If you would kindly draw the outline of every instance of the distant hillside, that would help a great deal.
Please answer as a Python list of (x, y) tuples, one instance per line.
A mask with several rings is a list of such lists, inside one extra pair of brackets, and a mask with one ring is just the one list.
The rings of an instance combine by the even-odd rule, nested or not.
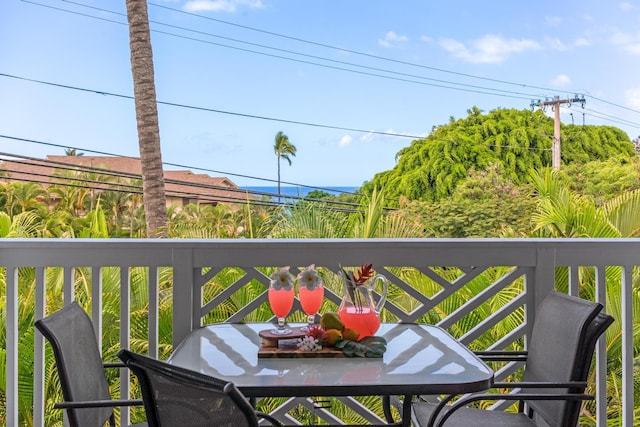
[[(434, 201), (450, 196), (460, 181), (466, 178), (471, 170), (484, 171), (493, 164), (500, 164), (503, 175), (517, 184), (523, 182), (532, 168), (537, 170), (551, 165), (552, 157), (553, 120), (540, 111), (509, 109), (496, 109), (484, 115), (477, 107), (473, 107), (466, 118), (456, 120), (452, 118), (448, 124), (434, 128), (427, 138), (414, 141), (397, 153), (398, 164), (391, 170), (379, 173), (362, 187), (363, 192), (370, 193), (373, 188), (384, 188), (386, 196), (390, 198), (406, 197), (412, 200)], [(563, 164), (582, 164), (596, 160), (604, 160), (617, 156), (631, 157), (636, 155), (633, 144), (625, 132), (615, 127), (602, 126), (561, 125), (561, 155)]]

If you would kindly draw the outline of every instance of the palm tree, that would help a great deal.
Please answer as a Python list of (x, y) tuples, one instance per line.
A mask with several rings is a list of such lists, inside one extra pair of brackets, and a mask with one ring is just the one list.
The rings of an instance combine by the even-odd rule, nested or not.
[(280, 203), (280, 159), (282, 158), (288, 161), (289, 165), (293, 164), (289, 156), (295, 156), (297, 150), (295, 146), (290, 142), (288, 136), (281, 131), (279, 131), (275, 138), (274, 151), (277, 157), (278, 163), (277, 171), (278, 187), (278, 200)]
[(146, 0), (126, 0), (128, 22), (129, 26), (131, 62), (134, 87), (134, 93), (143, 184), (143, 199), (147, 229), (147, 237), (159, 237), (166, 236), (166, 228), (167, 220), (165, 186), (162, 163), (154, 74), (147, 5)]
[(68, 148), (66, 149), (65, 150), (65, 155), (68, 156), (82, 156), (85, 154), (81, 152), (76, 152), (78, 151), (74, 148)]
[(9, 184), (10, 190), (6, 210), (8, 214), (16, 214), (36, 210), (40, 207), (46, 206), (45, 202), (47, 195), (47, 193), (40, 184), (32, 182), (27, 182), (23, 183), (19, 182), (14, 182)]

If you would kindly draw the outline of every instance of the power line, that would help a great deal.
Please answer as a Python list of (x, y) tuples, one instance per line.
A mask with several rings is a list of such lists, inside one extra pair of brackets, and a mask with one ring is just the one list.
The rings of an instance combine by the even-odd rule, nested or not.
[[(180, 26), (165, 23), (155, 20), (150, 19), (149, 22), (155, 24), (194, 33), (222, 39), (248, 45), (321, 60), (339, 64), (351, 66), (408, 77), (432, 81), (445, 84), (452, 84), (475, 89), (479, 89), (500, 92), (507, 94), (527, 96), (541, 96), (526, 93), (486, 87), (432, 78), (364, 65), (345, 61), (337, 60), (319, 56), (275, 47), (219, 35)], [(121, 16), (126, 17), (126, 14), (83, 4), (64, 0), (65, 2), (84, 7)], [(351, 72), (356, 72), (358, 71), (335, 67), (304, 61), (299, 61), (288, 57), (274, 56), (278, 58), (289, 60)], [(176, 34), (164, 32), (159, 33), (206, 43), (211, 43), (205, 40), (191, 38)], [(218, 46), (245, 51), (258, 54), (264, 54), (263, 52), (258, 52), (216, 43), (212, 43)], [(391, 78), (388, 76), (384, 76), (376, 74), (364, 73), (372, 76), (384, 78)], [(459, 89), (447, 86), (439, 85), (431, 85), (434, 86), (452, 89)], [(402, 81), (421, 84), (421, 82), (416, 82), (404, 79), (399, 79)], [(108, 20), (108, 22), (119, 23), (123, 25), (129, 25), (121, 22)], [(92, 17), (92, 15), (81, 14), (84, 16)], [(478, 93), (491, 94), (486, 92), (480, 92)], [(106, 20), (103, 18), (99, 17), (100, 20)], [(69, 11), (71, 14), (76, 12)], [(64, 9), (57, 9), (64, 11)]]
[[(135, 187), (131, 189), (113, 188), (106, 188), (103, 186), (93, 186), (85, 184), (81, 184), (76, 182), (64, 182), (56, 184), (57, 185), (67, 187), (80, 188), (90, 190), (96, 190), (128, 194), (136, 194), (143, 195), (142, 191), (140, 187)], [(2, 179), (21, 182), (28, 182), (51, 185), (51, 181), (47, 179), (25, 178), (18, 177), (14, 178), (0, 177), (0, 181)], [(252, 205), (271, 207), (279, 206), (277, 202), (262, 201), (258, 200), (253, 200), (249, 202), (243, 199), (242, 204), (248, 203)], [(204, 202), (219, 202), (230, 201), (232, 200), (223, 196), (214, 198), (208, 196), (203, 196), (198, 199)], [(240, 204), (239, 199), (234, 199), (233, 203)], [(77, 179), (76, 181), (87, 182), (87, 180), (81, 180)], [(41, 174), (29, 174), (33, 176), (38, 176)], [(196, 195), (188, 193), (188, 195)], [(6, 170), (10, 172), (12, 170)]]
[[(0, 177), (17, 181), (36, 182), (42, 184), (68, 186), (104, 191), (110, 191), (137, 194), (142, 194), (141, 186), (132, 184), (56, 174), (49, 174), (4, 167), (2, 171), (28, 176), (36, 178)], [(10, 164), (18, 164), (41, 167), (50, 167), (58, 170), (102, 175), (129, 180), (141, 180), (141, 175), (91, 166), (81, 165), (46, 159), (46, 160), (9, 153), (0, 152), (0, 156), (12, 157), (4, 160)], [(251, 204), (274, 207), (282, 205), (282, 203), (242, 197), (236, 197), (220, 194), (213, 195), (200, 192), (173, 189), (166, 191), (169, 197), (185, 197), (196, 198), (200, 201), (208, 202), (227, 202), (235, 204)], [(226, 187), (181, 180), (165, 178), (165, 183), (200, 189), (212, 189), (234, 193), (267, 196), (271, 198), (279, 196), (274, 193), (251, 191), (238, 188)], [(306, 197), (292, 196), (285, 196), (285, 205), (294, 201), (321, 203), (333, 211), (348, 212), (356, 212), (360, 204), (335, 200), (325, 200)], [(395, 210), (395, 208), (385, 207), (385, 211)]]
[[(269, 31), (256, 28), (227, 21), (177, 9), (151, 2), (148, 2), (148, 5), (169, 10), (174, 12), (188, 15), (232, 26), (299, 42), (339, 51), (352, 54), (384, 61), (421, 68), (444, 73), (470, 78), (526, 88), (538, 89), (550, 92), (556, 91), (553, 89), (498, 79), (480, 76), (434, 67), (372, 54), (335, 46)], [(61, 0), (66, 2), (81, 5), (81, 3), (75, 3), (68, 0)], [(565, 93), (572, 93), (567, 91)]]
[[(432, 78), (405, 73), (336, 60), (278, 48), (217, 35), (151, 20), (149, 22), (181, 30), (210, 36), (259, 47), (340, 64), (418, 79), (440, 82), (440, 84), (411, 80), (407, 78), (395, 77), (324, 64), (267, 53), (214, 42), (154, 29), (150, 31), (156, 33), (231, 49), (315, 66), (363, 75), (409, 83), (473, 93), (519, 99), (528, 99), (541, 96), (537, 94), (531, 94), (468, 84)], [(69, 10), (63, 9), (26, 0), (21, 0), (24, 2), (72, 14), (127, 26), (127, 22), (122, 22)], [(125, 16), (124, 14), (105, 9), (69, 2), (74, 4), (104, 12)], [(456, 85), (461, 87), (449, 86)]]
[(592, 109), (586, 108), (585, 107), (585, 111), (589, 111), (594, 114), (599, 115), (595, 117), (606, 118), (608, 118), (608, 120), (624, 125), (640, 128), (640, 124), (636, 122), (634, 122), (619, 118), (619, 117), (604, 113)]
[[(6, 153), (0, 153), (2, 155), (28, 159), (34, 161), (45, 163), (55, 164), (57, 168), (63, 169), (74, 170), (81, 168), (87, 171), (91, 171), (114, 176), (140, 179), (141, 176), (124, 172), (113, 171), (105, 169), (87, 166), (70, 165), (69, 163), (38, 159), (25, 156), (17, 155)], [(124, 156), (116, 154), (65, 145), (50, 143), (23, 138), (14, 137), (0, 134), (0, 138), (3, 138), (61, 148), (70, 148), (79, 151), (89, 152), (106, 156), (137, 159), (136, 157)], [(190, 170), (197, 170), (224, 175), (228, 175), (237, 176), (276, 183), (276, 180), (255, 177), (247, 175), (242, 175), (221, 171), (167, 162), (163, 162), (164, 165), (177, 167)], [(242, 189), (237, 190), (226, 187), (207, 186), (206, 184), (191, 183), (189, 182), (172, 180), (183, 185), (189, 185), (194, 187), (201, 186), (208, 188), (214, 188), (222, 190), (253, 194), (258, 196), (279, 197), (274, 193), (255, 191), (250, 191)], [(330, 188), (313, 186), (284, 181), (280, 181), (280, 183), (298, 187), (323, 191), (330, 193), (336, 193), (357, 195), (357, 194)], [(307, 197), (291, 196), (283, 196), (287, 199), (300, 200), (315, 202), (328, 202), (325, 200), (321, 200)], [(348, 202), (330, 200), (331, 203), (349, 206), (358, 206), (360, 205)]]
[[(527, 87), (535, 87), (502, 80), (493, 79), (428, 67), (413, 63), (401, 61), (328, 45), (248, 27), (171, 8), (160, 5), (151, 4), (172, 11), (196, 16), (203, 19), (209, 19), (226, 24), (239, 26), (247, 29), (320, 46), (383, 60), (450, 73), (472, 78), (479, 78), (496, 82)], [(177, 107), (238, 116), (256, 119), (276, 121), (285, 123), (365, 133), (399, 137), (407, 137), (415, 139), (421, 139), (425, 137), (403, 134), (372, 131), (291, 120), (240, 113), (163, 101), (158, 101), (159, 104)], [(500, 89), (469, 85), (461, 83), (429, 78), (388, 70), (335, 60), (277, 48), (261, 44), (257, 44), (165, 23), (158, 21), (149, 21), (157, 24), (214, 37), (217, 37), (261, 47), (338, 63), (406, 76), (489, 90), (515, 94), (519, 94), (521, 92), (505, 91)], [(74, 90), (87, 91), (104, 95), (134, 99), (130, 96), (63, 85), (4, 74), (0, 74), (6, 77), (12, 77), (42, 84), (47, 84)], [(126, 26), (127, 24), (113, 20), (29, 1), (23, 0), (24, 2), (82, 16), (101, 20)], [(122, 16), (127, 16), (121, 13), (76, 2), (61, 0), (66, 3)], [(310, 64), (343, 70), (344, 71), (361, 73), (359, 71), (329, 66), (305, 61), (301, 61)], [(635, 123), (619, 119), (614, 119), (618, 123), (638, 127)], [(208, 42), (165, 32), (160, 32), (169, 35), (199, 41)], [(444, 88), (474, 92), (467, 89), (456, 88), (440, 85), (435, 85)], [(393, 78), (388, 76), (383, 76), (370, 73), (362, 73), (369, 75), (385, 78)], [(421, 82), (415, 82), (405, 79), (399, 79), (407, 82), (426, 84)], [(236, 47), (213, 43), (222, 46), (237, 49)], [(264, 53), (246, 50), (253, 53), (269, 55)], [(276, 56), (283, 59), (292, 60), (296, 59)], [(479, 92), (491, 95), (499, 95), (495, 93)], [(616, 104), (601, 100), (610, 104), (625, 108)], [(537, 87), (540, 89), (549, 90), (548, 88)]]
[[(12, 140), (60, 148), (93, 153), (101, 155), (137, 159), (137, 157), (127, 156), (101, 151), (66, 145), (51, 143), (24, 138), (0, 134), (0, 138), (10, 139)], [(225, 176), (232, 176), (246, 178), (266, 182), (277, 183), (278, 181), (273, 179), (263, 178), (248, 175), (216, 170), (208, 168), (204, 168), (168, 162), (163, 162), (163, 165), (218, 174)], [(325, 187), (314, 186), (286, 181), (281, 181), (279, 183), (309, 189), (331, 192), (337, 192), (343, 194), (356, 194), (348, 192)]]
[[(268, 54), (193, 38), (155, 30), (160, 33), (182, 38), (263, 55), (272, 56), (287, 60), (296, 61), (318, 66), (336, 69), (343, 71), (402, 81), (411, 83), (422, 84), (455, 90), (459, 90), (490, 95), (526, 99), (515, 95), (533, 95), (510, 91), (436, 79), (356, 64), (273, 47), (217, 35), (161, 22), (149, 20), (156, 24), (191, 32), (261, 47), (347, 65), (415, 78), (423, 79), (461, 86), (498, 92), (503, 92), (503, 94), (443, 85), (420, 82), (337, 67)], [(451, 74), (509, 85), (538, 89), (549, 91), (554, 90), (549, 88), (467, 74), (394, 59), (343, 48), (263, 30), (197, 14), (149, 2), (150, 5), (199, 18), (258, 32), (317, 46), (381, 60)], [(126, 23), (34, 2), (26, 0), (21, 0), (24, 2), (56, 10), (126, 26)], [(363, 130), (312, 124), (304, 122), (267, 118), (249, 115), (245, 117), (269, 120), (277, 120), (287, 123), (326, 127), (348, 131), (365, 132)], [(122, 16), (127, 16), (122, 13), (67, 0), (60, 0), (69, 4)], [(633, 112), (640, 113), (639, 111), (599, 98), (590, 95), (593, 99)], [(567, 91), (555, 90), (564, 93), (572, 93)], [(229, 113), (217, 110), (213, 112)], [(182, 106), (180, 103), (175, 106)], [(629, 122), (633, 126), (637, 125)]]
[[(424, 136), (420, 136), (387, 132), (383, 132), (343, 127), (291, 120), (233, 112), (204, 107), (193, 106), (185, 104), (161, 101), (157, 101), (158, 104), (175, 107), (237, 116), (299, 125), (316, 127), (362, 133), (416, 139), (424, 139)], [(134, 96), (113, 93), (100, 90), (83, 88), (18, 76), (4, 73), (0, 73), (0, 76), (10, 78), (72, 90), (122, 98), (130, 100), (134, 100)], [(639, 124), (602, 113), (590, 110), (597, 114), (601, 114), (602, 116), (593, 116), (604, 119), (604, 116), (609, 116), (611, 121), (622, 125), (626, 125), (640, 128)], [(219, 172), (226, 174), (241, 177), (256, 179), (261, 179), (255, 177), (227, 172)], [(281, 181), (281, 183), (305, 187), (305, 185)], [(543, 105), (543, 101), (538, 101), (538, 103), (532, 102), (532, 106)], [(170, 166), (182, 166), (168, 163), (166, 164)], [(278, 182), (275, 180), (263, 179), (272, 182)], [(59, 146), (63, 148), (70, 148), (67, 146)], [(102, 154), (96, 150), (96, 153)], [(323, 190), (327, 189), (317, 188)]]
[(623, 109), (627, 110), (628, 111), (640, 114), (640, 110), (633, 109), (628, 107), (599, 98), (589, 94), (589, 96), (595, 100)]
[[(210, 108), (157, 100), (158, 104), (182, 108), (216, 113), (263, 120), (292, 124), (346, 131), (362, 133), (416, 139), (422, 139), (423, 137), (414, 135), (386, 132), (368, 130), (344, 127), (292, 120), (242, 113), (228, 111)], [(103, 91), (50, 82), (13, 75), (0, 72), (0, 76), (10, 78), (67, 89), (97, 94), (107, 96), (111, 96), (130, 100), (134, 100), (134, 96), (126, 95)]]
[[(640, 124), (617, 118), (614, 116), (596, 111), (591, 109), (575, 109), (574, 107), (570, 107), (569, 110), (580, 113), (584, 116), (588, 116), (596, 118), (605, 121), (625, 126), (640, 128)], [(592, 111), (590, 113), (584, 111)], [(583, 124), (584, 126), (584, 119)]]

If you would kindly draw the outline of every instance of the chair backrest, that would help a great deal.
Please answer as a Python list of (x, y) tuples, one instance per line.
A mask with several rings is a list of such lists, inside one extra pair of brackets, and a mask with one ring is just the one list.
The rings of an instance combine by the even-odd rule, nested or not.
[[(69, 305), (45, 318), (36, 321), (35, 325), (52, 346), (60, 381), (64, 400), (68, 402), (111, 399), (99, 349), (92, 323), (85, 311), (75, 301)], [(66, 409), (69, 422), (72, 427), (102, 427), (108, 419), (112, 417), (113, 409), (108, 407), (96, 408)]]
[(172, 426), (191, 427), (217, 426), (238, 427), (258, 427), (258, 421), (255, 411), (251, 405), (232, 383), (211, 377), (137, 354), (124, 349), (119, 351), (118, 356), (136, 376), (139, 380), (149, 427), (168, 427)]
[[(603, 305), (553, 291), (542, 302), (537, 312), (528, 348), (528, 354), (523, 381), (550, 382), (586, 381), (590, 370), (594, 351), (597, 340), (613, 321), (612, 317), (602, 312)], [(551, 426), (576, 426), (581, 406), (581, 401), (547, 401), (526, 401), (528, 407), (541, 417)], [(534, 393), (560, 393), (557, 389), (530, 389), (522, 391)], [(584, 393), (584, 387), (567, 390), (567, 392)]]

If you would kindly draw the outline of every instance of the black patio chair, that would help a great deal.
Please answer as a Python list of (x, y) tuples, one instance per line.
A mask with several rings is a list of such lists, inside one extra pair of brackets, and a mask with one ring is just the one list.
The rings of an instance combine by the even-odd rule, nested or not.
[[(45, 318), (36, 321), (35, 325), (52, 346), (60, 381), (64, 402), (57, 402), (54, 408), (66, 410), (70, 427), (103, 427), (108, 420), (110, 426), (115, 426), (114, 407), (139, 406), (143, 404), (142, 400), (115, 400), (111, 398), (104, 368), (121, 368), (126, 366), (122, 362), (104, 363), (101, 358), (95, 333), (90, 318), (76, 301)], [(141, 427), (147, 424), (136, 424)]]
[[(466, 426), (480, 427), (487, 426), (529, 427), (539, 425), (535, 423), (540, 417), (549, 427), (569, 427), (577, 425), (582, 401), (595, 399), (593, 395), (584, 394), (591, 365), (596, 342), (614, 320), (611, 316), (604, 314), (602, 305), (553, 291), (541, 304), (537, 312), (527, 352), (509, 352), (491, 351), (477, 353), (486, 361), (525, 361), (522, 382), (495, 383), (493, 389), (516, 389), (511, 393), (485, 393), (461, 398), (449, 405), (456, 396), (446, 396), (438, 404), (421, 401), (412, 402), (412, 420), (415, 426), (443, 426), (447, 427)], [(518, 402), (518, 412), (511, 412), (485, 410), (466, 407), (469, 403), (481, 400), (505, 400)]]
[(123, 349), (118, 352), (118, 356), (137, 377), (140, 385), (149, 427), (171, 427), (175, 426), (186, 427), (222, 426), (233, 427), (257, 427), (261, 418), (276, 426), (281, 426), (281, 423), (269, 415), (256, 411), (242, 393), (232, 383), (190, 370), (182, 368)]

